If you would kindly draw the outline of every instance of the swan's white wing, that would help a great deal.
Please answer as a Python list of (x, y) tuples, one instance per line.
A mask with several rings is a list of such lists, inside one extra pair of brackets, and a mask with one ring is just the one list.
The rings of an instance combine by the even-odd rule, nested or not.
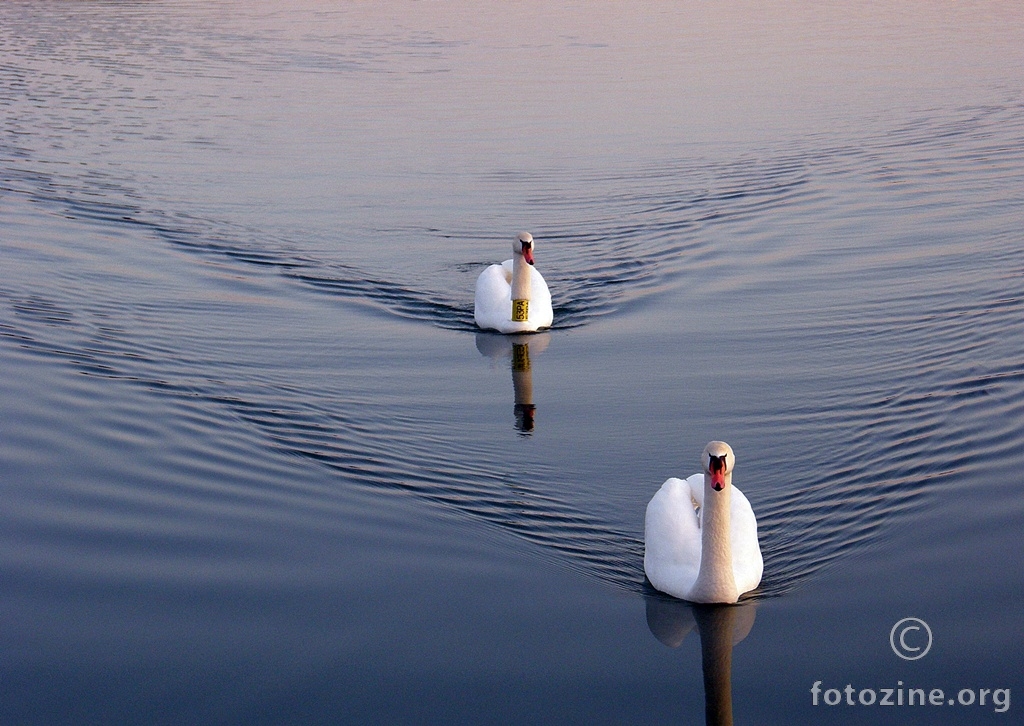
[(763, 560), (758, 541), (756, 519), (749, 502), (742, 492), (734, 486), (731, 493), (731, 544), (733, 559), (733, 568), (735, 580), (739, 594), (755, 589), (760, 582), (763, 572)]
[(703, 505), (704, 489), (704, 476), (701, 472), (690, 476), (685, 480), (690, 487), (691, 495), (697, 506), (702, 507)]
[(648, 504), (645, 519), (645, 551), (644, 566), (648, 578), (656, 589), (679, 598), (686, 598), (696, 580), (700, 565), (701, 537), (689, 482), (671, 477), (662, 486)]
[(531, 266), (530, 298), (528, 318), (529, 322), (537, 328), (551, 327), (553, 320), (552, 299), (546, 282), (541, 274), (535, 267)]
[(485, 329), (501, 330), (503, 323), (511, 321), (511, 289), (503, 266), (494, 264), (485, 268), (478, 278), (475, 291), (474, 317), (478, 326)]

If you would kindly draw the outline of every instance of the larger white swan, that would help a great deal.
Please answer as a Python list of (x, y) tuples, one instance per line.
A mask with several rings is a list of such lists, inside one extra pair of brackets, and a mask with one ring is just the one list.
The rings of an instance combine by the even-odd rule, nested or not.
[(735, 603), (740, 595), (757, 587), (763, 572), (763, 561), (758, 542), (756, 520), (749, 501), (731, 482), (735, 457), (730, 445), (713, 440), (702, 453), (703, 474), (696, 474), (685, 480), (670, 477), (648, 503), (645, 520), (645, 573), (655, 588), (675, 597), (697, 603)]
[(521, 233), (513, 242), (513, 258), (502, 263), (488, 266), (480, 275), (476, 283), (474, 317), (479, 328), (496, 330), (502, 333), (516, 333), (531, 332), (550, 326), (553, 320), (551, 297), (545, 280), (535, 268), (533, 255), (534, 241), (530, 233)]

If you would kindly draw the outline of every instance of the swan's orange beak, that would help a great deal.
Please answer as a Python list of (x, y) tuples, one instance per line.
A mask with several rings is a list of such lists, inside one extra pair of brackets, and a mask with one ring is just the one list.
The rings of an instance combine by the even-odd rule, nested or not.
[(532, 250), (532, 248), (523, 246), (523, 255), (526, 262), (531, 265), (534, 265), (534, 260)]
[(721, 491), (725, 485), (725, 479), (726, 465), (725, 456), (717, 457), (711, 455), (708, 469), (710, 474), (712, 487), (716, 491)]

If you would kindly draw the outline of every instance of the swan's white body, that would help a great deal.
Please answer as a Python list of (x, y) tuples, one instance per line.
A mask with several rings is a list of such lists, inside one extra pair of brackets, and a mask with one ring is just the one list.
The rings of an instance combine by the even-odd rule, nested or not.
[[(514, 333), (533, 332), (550, 326), (554, 320), (550, 293), (543, 277), (534, 267), (532, 261), (533, 237), (527, 233), (522, 233), (513, 245), (514, 257), (502, 263), (488, 266), (480, 275), (476, 283), (474, 315), (477, 325), (481, 328), (508, 334)], [(525, 319), (514, 319), (513, 300), (528, 300)]]
[(713, 442), (704, 450), (703, 461), (704, 472), (685, 479), (669, 478), (647, 505), (645, 521), (645, 572), (652, 585), (660, 591), (691, 602), (710, 603), (735, 603), (740, 595), (757, 587), (763, 572), (763, 561), (758, 542), (756, 518), (746, 497), (731, 484), (734, 455), (726, 443)]

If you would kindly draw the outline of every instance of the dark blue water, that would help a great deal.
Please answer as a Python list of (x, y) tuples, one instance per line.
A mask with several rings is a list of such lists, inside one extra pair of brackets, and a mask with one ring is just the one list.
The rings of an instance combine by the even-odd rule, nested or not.
[[(906, 11), (871, 2), (854, 8), (733, 4), (477, 8), (434, 4), (68, 3), (31, 0), (0, 5), (0, 644), (0, 723), (728, 723), (942, 723), (1013, 722), (1020, 698), (1024, 418), (1020, 323), (1024, 309), (1024, 17), (1012, 3), (926, 3)], [(692, 474), (709, 439), (726, 439), (738, 453), (735, 480), (757, 512), (766, 576), (741, 608), (696, 609), (658, 596), (643, 579), (642, 519), (646, 502), (667, 476)], [(555, 327), (520, 341), (478, 333), (472, 323), (472, 282), (522, 228), (537, 238), (537, 263), (554, 293)], [(934, 645), (920, 660), (901, 660), (890, 647), (890, 629), (905, 616), (928, 622)], [(944, 690), (936, 705), (881, 706), (885, 689)]]

